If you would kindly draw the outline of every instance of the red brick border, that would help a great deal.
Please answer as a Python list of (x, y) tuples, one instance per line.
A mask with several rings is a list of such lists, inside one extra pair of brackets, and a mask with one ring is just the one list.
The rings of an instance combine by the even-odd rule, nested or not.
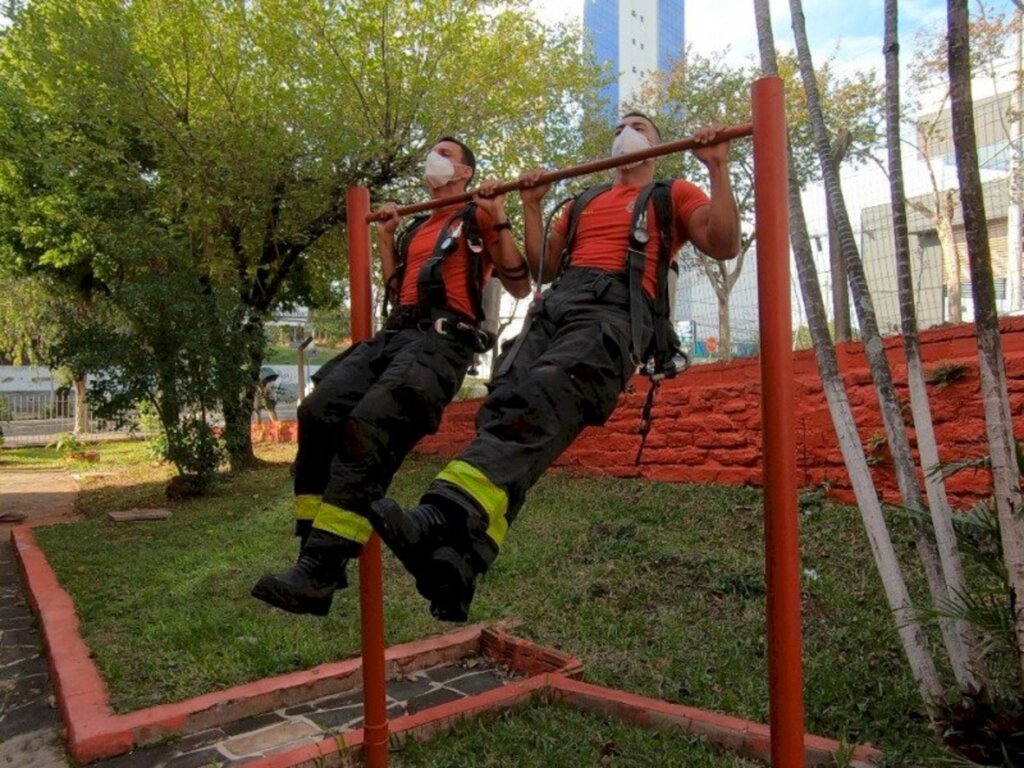
[[(458, 722), (485, 712), (507, 709), (537, 700), (556, 701), (572, 708), (619, 720), (636, 726), (697, 735), (711, 744), (767, 763), (770, 759), (770, 731), (767, 725), (580, 682), (561, 674), (542, 674), (469, 698), (460, 700), (392, 720), (388, 726), (393, 747), (410, 738), (425, 741), (451, 728)], [(247, 764), (247, 768), (312, 768), (348, 766), (361, 755), (363, 734), (357, 731), (277, 753)], [(869, 746), (848, 747), (835, 740), (805, 735), (805, 757), (807, 768), (835, 765), (837, 755), (849, 749), (850, 768), (871, 768), (881, 757), (881, 752)]]
[[(33, 607), (38, 617), (58, 706), (67, 727), (68, 751), (79, 764), (109, 757), (176, 735), (203, 730), (214, 726), (327, 695), (355, 690), (361, 686), (361, 660), (357, 658), (324, 664), (308, 670), (255, 681), (178, 702), (115, 715), (110, 706), (107, 688), (79, 633), (79, 623), (71, 597), (60, 586), (53, 571), (27, 526), (12, 528), (11, 537)], [(386, 651), (386, 668), (389, 678), (481, 653), (529, 676), (553, 671), (573, 675), (583, 670), (580, 660), (511, 636), (500, 629), (476, 624), (442, 635), (392, 647)]]
[[(68, 751), (79, 764), (111, 757), (171, 736), (192, 732), (322, 696), (354, 690), (361, 684), (359, 658), (324, 664), (309, 670), (260, 680), (183, 701), (114, 715), (105, 685), (78, 631), (79, 623), (71, 597), (60, 586), (53, 571), (27, 526), (12, 528), (11, 539), (26, 582), (29, 599), (38, 616), (58, 705), (67, 727)], [(513, 636), (499, 628), (472, 625), (447, 634), (388, 648), (385, 658), (389, 677), (480, 654), (506, 665), (528, 676), (500, 688), (394, 719), (389, 724), (390, 737), (396, 745), (409, 737), (424, 741), (469, 717), (524, 704), (539, 697), (637, 725), (699, 735), (711, 743), (766, 762), (770, 758), (769, 727), (762, 724), (572, 680), (584, 669), (579, 659)], [(353, 731), (272, 755), (248, 764), (253, 768), (286, 768), (325, 765), (332, 756), (338, 766), (362, 752), (362, 731)], [(833, 765), (844, 744), (808, 734), (805, 741), (807, 766)], [(851, 767), (872, 766), (882, 753), (869, 746), (853, 748)]]

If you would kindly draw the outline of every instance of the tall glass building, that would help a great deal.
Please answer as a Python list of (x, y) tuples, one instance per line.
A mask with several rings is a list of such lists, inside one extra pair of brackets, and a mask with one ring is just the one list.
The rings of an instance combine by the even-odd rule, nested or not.
[(597, 59), (600, 63), (609, 62), (615, 80), (602, 91), (612, 110), (618, 113), (622, 104), (637, 96), (645, 74), (655, 70), (666, 70), (683, 54), (684, 36), (684, 0), (584, 0), (584, 26), (593, 42)]

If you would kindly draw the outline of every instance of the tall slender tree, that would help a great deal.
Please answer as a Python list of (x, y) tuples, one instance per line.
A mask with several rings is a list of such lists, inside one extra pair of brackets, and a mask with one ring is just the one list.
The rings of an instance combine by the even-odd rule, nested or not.
[[(790, 0), (793, 32), (813, 130), (814, 141), (822, 171), (829, 210), (833, 218), (852, 293), (897, 482), (904, 506), (917, 514), (915, 529), (915, 544), (922, 562), (932, 601), (937, 606), (950, 599), (947, 580), (933, 535), (924, 521), (925, 504), (918, 481), (900, 401), (897, 395), (868, 286), (839, 179), (838, 169), (833, 161), (832, 147), (826, 128), (806, 28), (801, 0)], [(952, 619), (942, 617), (939, 622), (947, 651), (959, 678), (970, 676), (966, 650)]]
[[(900, 311), (911, 408), (921, 462), (925, 469), (925, 482), (932, 522), (947, 589), (946, 603), (957, 604), (966, 593), (962, 566), (952, 519), (952, 513), (941, 474), (927, 470), (939, 466), (939, 459), (925, 380), (916, 318), (901, 148), (901, 123), (898, 12), (897, 0), (885, 0), (885, 47), (886, 140)], [(964, 659), (953, 659), (954, 674), (961, 689), (982, 696), (989, 685), (975, 634), (966, 620), (955, 619), (955, 631), (959, 634), (964, 651)]]
[(1005, 371), (996, 306), (986, 218), (979, 169), (973, 110), (968, 0), (947, 0), (948, 60), (954, 145), (975, 310), (975, 321), (982, 396), (991, 461), (996, 509), (999, 522), (1003, 556), (1008, 576), (1019, 672), (1024, 682), (1024, 509)]
[[(839, 368), (834, 346), (828, 330), (827, 320), (798, 186), (791, 175), (789, 193), (791, 236), (801, 288), (824, 392), (867, 534), (870, 546), (910, 669), (926, 707), (931, 715), (936, 715), (943, 696), (943, 688), (923, 631), (911, 600), (873, 482)], [(768, 0), (753, 0), (756, 18), (763, 75), (775, 75), (778, 70)]]

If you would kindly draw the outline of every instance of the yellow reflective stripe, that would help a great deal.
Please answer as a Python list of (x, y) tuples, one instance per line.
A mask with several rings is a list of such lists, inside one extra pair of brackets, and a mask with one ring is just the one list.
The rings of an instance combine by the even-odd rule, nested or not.
[(369, 539), (373, 531), (370, 523), (366, 518), (353, 512), (325, 503), (321, 501), (312, 528), (323, 530), (337, 535), (360, 544), (365, 544)]
[(300, 520), (314, 520), (320, 508), (321, 498), (319, 495), (307, 495), (299, 495), (295, 497), (295, 519)]
[(456, 485), (472, 497), (487, 513), (489, 520), (487, 534), (499, 547), (507, 534), (508, 526), (506, 515), (508, 508), (508, 497), (505, 491), (490, 481), (480, 470), (461, 460), (453, 460), (437, 475), (437, 479)]

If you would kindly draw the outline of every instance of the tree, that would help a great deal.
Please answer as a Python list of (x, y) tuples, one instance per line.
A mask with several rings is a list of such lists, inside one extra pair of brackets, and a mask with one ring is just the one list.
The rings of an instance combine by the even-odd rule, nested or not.
[[(689, 49), (668, 73), (654, 75), (647, 83), (638, 103), (632, 106), (654, 113), (666, 136), (684, 136), (706, 123), (736, 124), (750, 121), (750, 109), (745, 86), (757, 75), (754, 65), (731, 66), (723, 57), (706, 57)], [(872, 72), (860, 72), (850, 77), (838, 77), (828, 64), (817, 73), (830, 124), (844, 136), (851, 161), (863, 160), (877, 140), (877, 125), (880, 106)], [(741, 219), (747, 224), (737, 259), (727, 262), (711, 259), (696, 251), (695, 264), (707, 277), (717, 297), (720, 359), (731, 360), (732, 350), (729, 305), (730, 295), (740, 276), (755, 236), (753, 229), (753, 177), (752, 144), (738, 141), (732, 148), (732, 165), (737, 171), (733, 181)], [(809, 144), (800, 144), (795, 138), (809, 132), (808, 119), (795, 56), (791, 54), (780, 58), (780, 72), (786, 84), (790, 127), (794, 131), (795, 157), (793, 172), (801, 189), (821, 176)], [(689, 178), (698, 178), (706, 172), (688, 153), (665, 161), (665, 173), (674, 173)]]
[[(886, 357), (872, 300), (833, 157), (833, 149), (824, 122), (811, 53), (808, 44), (801, 0), (790, 0), (792, 24), (818, 159), (821, 165), (829, 209), (834, 221), (864, 341), (864, 348), (873, 380), (897, 482), (904, 506), (917, 516), (915, 543), (923, 565), (933, 605), (943, 605), (953, 597), (949, 589), (950, 574), (943, 572), (950, 562), (941, 560), (933, 535), (924, 522), (925, 507), (917, 476), (902, 412), (902, 405), (897, 395), (889, 363)], [(959, 681), (969, 690), (975, 687), (971, 681), (972, 674), (962, 636), (951, 619), (940, 618), (939, 623), (946, 648)]]
[[(941, 474), (929, 470), (940, 465), (926, 386), (916, 319), (901, 149), (901, 121), (897, 0), (885, 0), (886, 139), (900, 310), (912, 414), (921, 462), (925, 470), (925, 483), (937, 548), (948, 592), (947, 603), (958, 603), (967, 592), (950, 506)], [(954, 672), (962, 690), (984, 698), (989, 685), (975, 634), (963, 618), (956, 620), (953, 630), (959, 635), (965, 658), (953, 658)]]
[(1024, 511), (1001, 344), (988, 239), (988, 233), (978, 166), (971, 83), (971, 55), (967, 0), (948, 0), (947, 13), (948, 35), (948, 57), (953, 135), (975, 309), (975, 318), (982, 396), (991, 461), (996, 509), (999, 520), (1003, 559), (1006, 566), (1017, 648), (1017, 660), (1019, 672), (1024, 682), (1024, 516)]
[[(470, 136), (490, 170), (498, 172), (530, 163), (521, 148), (543, 146), (550, 133), (562, 151), (573, 139), (574, 105), (597, 79), (596, 68), (577, 54), (578, 32), (565, 28), (544, 29), (520, 1), (262, 0), (244, 3), (174, 0), (37, 0), (20, 13), (5, 38), (2, 78), (25, 107), (25, 127), (40, 126), (54, 148), (69, 144), (78, 150), (76, 167), (87, 166), (92, 183), (68, 182), (69, 211), (89, 210), (86, 222), (111, 225), (127, 215), (113, 205), (127, 189), (140, 204), (131, 214), (167, 227), (177, 244), (185, 244), (200, 278), (183, 289), (211, 291), (220, 305), (239, 304), (225, 342), (244, 349), (243, 378), (217, 373), (228, 454), (234, 467), (253, 460), (248, 421), (263, 354), (265, 320), (281, 302), (293, 300), (309, 287), (306, 265), (328, 255), (317, 246), (345, 221), (344, 192), (349, 185), (366, 184), (383, 198), (414, 188), (425, 149), (443, 132)], [(49, 262), (46, 250), (27, 243), (29, 233), (42, 230), (51, 240), (74, 241), (90, 232), (49, 201), (30, 194), (6, 255), (31, 270)], [(121, 240), (122, 250), (88, 243), (67, 260), (98, 285), (120, 278), (132, 248)], [(37, 164), (31, 146), (20, 142), (18, 130), (9, 163), (25, 174)], [(68, 163), (43, 168), (55, 189)], [(94, 213), (93, 196), (110, 204)]]
[[(869, 469), (840, 372), (834, 346), (829, 335), (823, 301), (802, 206), (799, 188), (791, 175), (789, 194), (792, 242), (798, 270), (800, 285), (824, 392), (880, 577), (912, 674), (927, 708), (934, 713), (942, 695), (942, 685), (906, 586)], [(763, 75), (775, 75), (778, 71), (768, 0), (754, 0), (754, 5)], [(795, 141), (790, 137), (790, 156)]]

